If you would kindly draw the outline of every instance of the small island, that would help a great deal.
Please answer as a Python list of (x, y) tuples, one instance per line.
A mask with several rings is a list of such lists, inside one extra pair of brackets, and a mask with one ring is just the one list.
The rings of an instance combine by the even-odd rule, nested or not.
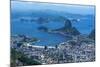
[[(42, 3), (35, 2), (17, 1), (11, 1), (11, 30), (10, 43), (11, 55), (10, 53), (11, 61), (11, 67), (22, 66), (38, 65), (53, 64), (71, 63), (86, 62), (91, 62), (95, 61), (95, 29), (94, 25), (95, 21), (95, 8), (92, 4), (92, 6), (88, 5), (87, 6), (79, 5), (66, 4)], [(20, 8), (17, 8), (18, 7)]]

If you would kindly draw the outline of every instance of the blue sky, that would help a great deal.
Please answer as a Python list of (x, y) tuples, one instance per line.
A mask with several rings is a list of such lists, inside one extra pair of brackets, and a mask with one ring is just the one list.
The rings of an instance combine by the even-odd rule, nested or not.
[(53, 4), (49, 3), (45, 3), (31, 2), (23, 2), (13, 1), (12, 3), (11, 1), (11, 6), (12, 10), (20, 11), (33, 10), (31, 11), (36, 10), (48, 10), (46, 9), (51, 10), (58, 11), (69, 12), (75, 14), (93, 14), (94, 16), (95, 12), (95, 6), (88, 6), (84, 5), (86, 6), (79, 5), (75, 5), (63, 4), (57, 4), (51, 3)]

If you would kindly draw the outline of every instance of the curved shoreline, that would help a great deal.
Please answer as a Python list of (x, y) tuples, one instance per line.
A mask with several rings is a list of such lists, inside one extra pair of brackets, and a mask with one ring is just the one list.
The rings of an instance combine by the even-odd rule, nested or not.
[[(33, 45), (27, 44), (28, 48), (30, 46), (34, 48), (45, 48), (45, 46), (41, 46)], [(50, 46), (46, 46), (49, 48), (54, 48), (56, 47)]]

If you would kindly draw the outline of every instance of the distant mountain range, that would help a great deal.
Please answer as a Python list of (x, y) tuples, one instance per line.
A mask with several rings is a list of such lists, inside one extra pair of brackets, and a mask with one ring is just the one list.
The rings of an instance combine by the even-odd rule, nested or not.
[(46, 9), (48, 10), (40, 10), (28, 11), (29, 10), (25, 11), (13, 11), (11, 12), (12, 16), (11, 15), (12, 18), (23, 17), (42, 17), (49, 18), (53, 19), (54, 18), (58, 20), (66, 18), (76, 18), (89, 17), (90, 18), (91, 17), (95, 17), (92, 15), (88, 15), (90, 14), (86, 15), (81, 14), (83, 15), (80, 14), (73, 14), (68, 12), (62, 11), (57, 11)]

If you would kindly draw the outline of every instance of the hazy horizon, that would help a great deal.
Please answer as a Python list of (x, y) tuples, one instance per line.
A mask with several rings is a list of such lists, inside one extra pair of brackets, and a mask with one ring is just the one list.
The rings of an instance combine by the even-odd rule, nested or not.
[[(32, 10), (30, 11), (38, 10), (36, 11), (43, 10), (52, 10), (60, 12), (66, 12), (74, 14), (88, 15), (95, 15), (95, 6), (89, 6), (83, 5), (85, 6), (81, 5), (75, 5), (67, 4), (63, 4), (49, 3), (35, 2), (31, 2), (17, 1), (12, 1), (11, 3), (12, 7), (10, 8), (14, 9), (11, 11), (15, 10), (13, 11), (23, 11)], [(24, 7), (25, 7), (25, 8), (24, 9)], [(81, 11), (80, 12), (80, 10), (81, 10)]]

